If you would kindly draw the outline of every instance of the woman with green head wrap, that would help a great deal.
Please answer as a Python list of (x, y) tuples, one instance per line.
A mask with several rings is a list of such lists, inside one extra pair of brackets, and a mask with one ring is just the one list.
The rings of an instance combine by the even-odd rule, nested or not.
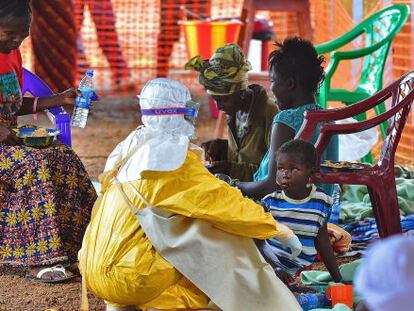
[(185, 69), (192, 69), (200, 72), (199, 81), (205, 88), (207, 93), (215, 100), (217, 108), (227, 114), (228, 132), (228, 140), (216, 139), (203, 143), (207, 157), (212, 163), (210, 170), (213, 173), (222, 173), (227, 174), (231, 177), (243, 181), (251, 181), (256, 170), (267, 150), (270, 142), (270, 131), (273, 117), (277, 111), (277, 106), (268, 97), (264, 88), (259, 85), (248, 85), (247, 80), (248, 71), (251, 70), (251, 66), (238, 45), (231, 43), (217, 49), (209, 60), (204, 60), (199, 56), (194, 57), (185, 65)]

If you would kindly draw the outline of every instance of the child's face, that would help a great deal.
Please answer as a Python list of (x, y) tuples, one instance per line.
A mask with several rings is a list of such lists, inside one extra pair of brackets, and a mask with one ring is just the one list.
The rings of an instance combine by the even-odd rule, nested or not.
[(8, 54), (13, 50), (19, 48), (19, 47), (24, 39), (29, 36), (30, 32), (30, 24), (31, 18), (20, 18), (6, 24), (0, 21), (0, 53)]
[(277, 183), (283, 191), (287, 194), (301, 193), (306, 188), (313, 170), (313, 168), (300, 161), (300, 159), (294, 155), (286, 153), (280, 153), (277, 158), (277, 170), (276, 179)]
[(294, 89), (294, 83), (292, 78), (284, 78), (280, 73), (279, 75), (274, 67), (270, 71), (271, 89), (276, 99), (277, 104), (280, 110), (285, 110), (291, 108), (291, 96)]

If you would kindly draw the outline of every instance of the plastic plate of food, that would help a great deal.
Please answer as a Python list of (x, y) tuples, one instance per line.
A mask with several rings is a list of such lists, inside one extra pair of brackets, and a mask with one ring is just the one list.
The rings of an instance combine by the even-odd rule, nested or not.
[(325, 160), (325, 161), (321, 163), (321, 167), (325, 168), (341, 170), (357, 170), (365, 168), (365, 166), (359, 163), (355, 163), (346, 161), (337, 161)]
[(37, 148), (43, 148), (51, 146), (56, 138), (60, 133), (60, 131), (55, 129), (41, 127), (31, 126), (23, 126), (15, 129), (17, 137), (21, 138), (24, 145)]

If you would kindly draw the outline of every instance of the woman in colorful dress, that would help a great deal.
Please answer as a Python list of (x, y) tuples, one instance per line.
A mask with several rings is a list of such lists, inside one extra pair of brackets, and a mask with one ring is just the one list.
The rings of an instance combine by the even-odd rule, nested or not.
[(46, 149), (37, 149), (21, 145), (12, 128), (17, 122), (17, 116), (31, 113), (63, 105), (72, 105), (77, 94), (74, 88), (48, 98), (25, 98), (21, 92), (22, 86), (22, 59), (18, 48), (24, 39), (29, 35), (32, 16), (29, 0), (1, 0), (0, 11), (0, 265), (23, 265), (31, 268), (26, 277), (44, 282), (56, 282), (66, 280), (73, 275), (63, 267), (75, 262), (96, 196), (95, 192), (83, 165), (72, 149), (61, 144), (56, 144)]

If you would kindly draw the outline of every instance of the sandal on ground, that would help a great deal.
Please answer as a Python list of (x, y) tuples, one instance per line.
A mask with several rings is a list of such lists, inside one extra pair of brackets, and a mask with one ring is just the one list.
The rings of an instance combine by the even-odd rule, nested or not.
[[(76, 277), (76, 275), (72, 274), (68, 274), (65, 268), (61, 265), (58, 265), (54, 266), (41, 269), (35, 276), (29, 273), (24, 277), (27, 279), (38, 281), (44, 283), (56, 283), (65, 282), (72, 279)], [(45, 278), (46, 273), (47, 274), (49, 273), (51, 274), (51, 278)]]

